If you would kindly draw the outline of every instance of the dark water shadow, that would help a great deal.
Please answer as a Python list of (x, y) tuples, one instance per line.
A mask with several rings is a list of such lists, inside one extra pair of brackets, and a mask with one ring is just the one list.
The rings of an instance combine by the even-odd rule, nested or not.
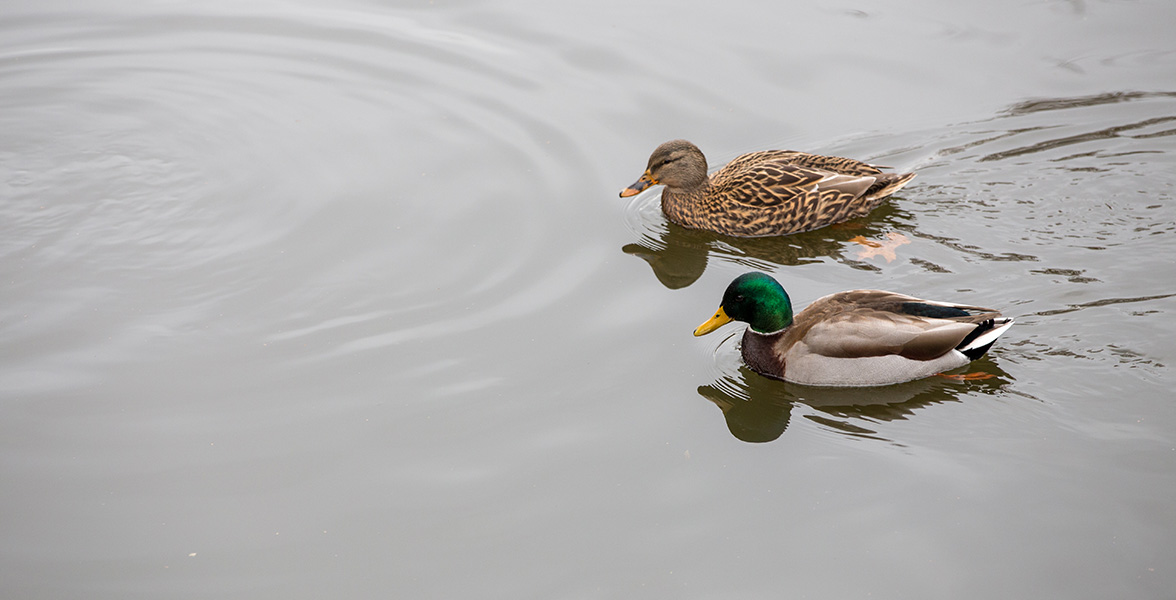
[(769, 270), (776, 266), (793, 266), (816, 262), (827, 256), (861, 270), (878, 270), (877, 266), (856, 259), (854, 248), (846, 248), (852, 239), (859, 236), (875, 239), (900, 226), (909, 227), (912, 215), (895, 207), (893, 202), (886, 202), (867, 216), (809, 232), (784, 236), (757, 238), (739, 238), (698, 230), (688, 229), (666, 220), (661, 231), (651, 231), (655, 227), (646, 227), (641, 240), (623, 246), (621, 251), (645, 260), (650, 266), (658, 280), (670, 290), (688, 287), (702, 276), (712, 255), (752, 269)]
[(1016, 103), (1001, 111), (1000, 116), (1014, 116), (1053, 111), (1108, 105), (1157, 98), (1176, 99), (1176, 92), (1168, 91), (1144, 91), (1133, 90), (1127, 91), (1110, 92), (1090, 95), (1053, 98), (1035, 98)]
[(729, 430), (736, 438), (749, 443), (763, 443), (778, 439), (788, 428), (793, 407), (799, 403), (814, 408), (822, 414), (805, 414), (806, 418), (829, 429), (849, 436), (879, 440), (899, 444), (879, 433), (877, 424), (913, 418), (919, 410), (938, 404), (959, 401), (960, 396), (975, 392), (983, 394), (996, 393), (1013, 381), (1012, 377), (989, 359), (984, 358), (952, 373), (979, 373), (988, 378), (964, 380), (936, 376), (896, 385), (865, 388), (832, 388), (808, 386), (775, 380), (759, 375), (745, 365), (741, 365), (737, 376), (724, 376), (712, 384), (698, 387), (698, 393), (721, 410)]
[[(984, 163), (1012, 159), (1024, 160), (1034, 154), (1043, 164), (1098, 157), (1116, 159), (1136, 154), (1159, 154), (1164, 151), (1159, 147), (1142, 144), (1137, 141), (1176, 136), (1176, 116), (1168, 105), (1176, 99), (1176, 92), (1123, 91), (1084, 96), (1031, 99), (1011, 105), (990, 118), (951, 128), (949, 136), (925, 145), (932, 148), (947, 142), (938, 152), (941, 157), (970, 152), (966, 162)], [(986, 125), (986, 129), (978, 131), (966, 129), (967, 125)], [(1102, 169), (1085, 169), (1097, 173)]]

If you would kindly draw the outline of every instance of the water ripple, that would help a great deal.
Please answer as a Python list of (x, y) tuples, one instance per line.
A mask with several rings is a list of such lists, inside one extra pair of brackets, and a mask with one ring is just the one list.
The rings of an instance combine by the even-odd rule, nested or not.
[[(150, 360), (158, 347), (185, 338), (192, 352), (227, 343), (248, 354), (261, 347), (276, 358), (288, 348), (311, 362), (427, 336), (453, 336), (550, 308), (577, 291), (584, 277), (605, 262), (603, 246), (561, 248), (560, 233), (546, 227), (575, 209), (562, 198), (570, 188), (587, 187), (594, 167), (583, 148), (558, 125), (559, 113), (541, 114), (517, 98), (534, 96), (553, 59), (511, 38), (459, 26), (428, 12), (287, 6), (278, 14), (243, 8), (153, 6), (133, 16), (92, 10), (63, 17), (51, 11), (14, 14), (0, 26), (0, 76), (5, 82), (6, 109), (0, 115), (7, 142), (0, 150), (0, 259), (0, 275), (12, 283), (10, 300), (0, 312), (5, 333), (25, 343), (15, 365), (73, 361), (57, 381), (90, 381), (119, 360)], [(75, 345), (102, 348), (103, 352), (61, 351), (47, 331), (85, 331)], [(569, 157), (584, 166), (578, 174), (562, 168)]]

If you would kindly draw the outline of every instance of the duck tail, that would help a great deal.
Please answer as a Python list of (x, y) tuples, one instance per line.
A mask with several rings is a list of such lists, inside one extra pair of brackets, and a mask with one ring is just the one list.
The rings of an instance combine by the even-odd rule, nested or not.
[(877, 180), (865, 194), (866, 200), (880, 200), (896, 192), (912, 180), (916, 175), (915, 173), (895, 174), (886, 173), (876, 176)]
[(971, 360), (976, 360), (985, 354), (997, 339), (1007, 331), (1014, 323), (1014, 319), (1001, 317), (987, 320), (980, 323), (956, 348)]

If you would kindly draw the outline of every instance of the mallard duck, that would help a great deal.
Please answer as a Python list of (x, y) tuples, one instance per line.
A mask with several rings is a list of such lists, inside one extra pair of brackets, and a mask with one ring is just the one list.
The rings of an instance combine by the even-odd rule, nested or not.
[(749, 324), (742, 338), (742, 358), (754, 370), (766, 376), (807, 385), (851, 387), (885, 385), (918, 379), (960, 367), (982, 356), (1014, 322), (993, 309), (927, 300), (892, 292), (875, 290), (844, 291), (819, 298), (794, 318), (790, 298), (781, 285), (768, 274), (753, 272), (738, 276), (727, 288), (717, 313), (693, 332), (695, 336), (704, 335), (735, 319)]
[(902, 187), (915, 177), (914, 173), (897, 174), (883, 173), (879, 167), (852, 159), (780, 150), (768, 150), (741, 155), (708, 178), (706, 158), (696, 145), (686, 140), (673, 140), (660, 145), (649, 158), (647, 169), (638, 181), (621, 191), (620, 197), (632, 196), (655, 184), (665, 185), (661, 199), (662, 210), (670, 220), (685, 227), (708, 230), (722, 234), (743, 237), (773, 236), (804, 232), (868, 214), (885, 198)]

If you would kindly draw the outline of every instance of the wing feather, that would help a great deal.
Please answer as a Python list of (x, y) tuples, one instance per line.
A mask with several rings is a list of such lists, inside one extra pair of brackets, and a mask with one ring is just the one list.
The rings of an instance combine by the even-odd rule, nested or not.
[[(889, 355), (893, 354), (916, 360), (931, 360), (952, 351), (983, 321), (1000, 316), (999, 312), (984, 308), (923, 300), (902, 294), (873, 290), (857, 290), (830, 295), (817, 300), (796, 318), (803, 331), (798, 331), (811, 352), (833, 358), (856, 358)], [(959, 316), (943, 317), (926, 316), (925, 304), (959, 310)]]
[(862, 196), (878, 180), (875, 176), (850, 174), (790, 163), (786, 158), (797, 153), (769, 152), (759, 152), (737, 158), (712, 176), (711, 183), (718, 193), (743, 206), (762, 208), (774, 207), (797, 202), (809, 195), (822, 199), (839, 199), (844, 196), (854, 198)]

